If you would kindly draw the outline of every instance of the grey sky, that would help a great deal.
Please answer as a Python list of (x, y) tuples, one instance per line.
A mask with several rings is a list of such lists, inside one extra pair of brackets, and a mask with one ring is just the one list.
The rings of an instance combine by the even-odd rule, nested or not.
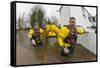
[[(25, 20), (29, 20), (29, 13), (30, 13), (32, 7), (33, 8), (35, 5), (37, 5), (37, 4), (29, 4), (29, 3), (17, 3), (17, 10), (16, 10), (17, 12), (16, 13), (17, 13), (17, 19), (21, 16), (22, 17), (24, 12), (25, 13), (25, 16), (24, 16), (25, 18), (24, 18)], [(59, 24), (61, 21), (60, 15), (59, 12), (57, 12), (57, 11), (61, 6), (60, 5), (44, 5), (44, 4), (40, 4), (41, 6), (43, 6), (44, 9), (45, 9), (47, 19), (49, 17), (50, 19), (53, 16), (57, 17), (59, 21), (58, 21)], [(93, 7), (85, 7), (92, 16), (95, 16), (96, 15), (96, 8), (93, 8)], [(39, 4), (38, 4), (39, 5)]]
[[(22, 17), (24, 12), (25, 14), (25, 16), (23, 17), (28, 18), (29, 16), (29, 14), (31, 10), (31, 8), (35, 6), (36, 5), (38, 4), (34, 4), (22, 3), (17, 3), (17, 11), (16, 9), (17, 13), (17, 20), (21, 15)], [(54, 5), (42, 5), (42, 4), (40, 5), (44, 7), (42, 8), (44, 8), (46, 13), (46, 17), (50, 17), (49, 18), (53, 16), (57, 16), (55, 17), (60, 18), (59, 14), (60, 13), (56, 11), (60, 8), (60, 6)]]

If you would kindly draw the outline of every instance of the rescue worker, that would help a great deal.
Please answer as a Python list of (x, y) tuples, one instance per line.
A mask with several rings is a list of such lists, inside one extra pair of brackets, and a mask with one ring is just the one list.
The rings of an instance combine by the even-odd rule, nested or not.
[[(50, 44), (50, 46), (56, 46), (56, 43), (53, 44), (51, 45), (49, 40), (53, 38), (53, 39), (56, 39), (57, 38), (58, 33), (61, 30), (54, 23), (48, 23), (48, 24), (47, 23), (44, 30), (44, 33), (45, 33), (45, 40), (47, 41), (45, 43), (46, 43), (46, 45), (49, 45)], [(54, 41), (52, 41), (53, 43)], [(49, 43), (49, 44), (48, 43)]]
[(40, 28), (38, 23), (37, 23), (33, 26), (32, 30), (31, 28), (28, 35), (32, 43), (32, 45), (37, 46), (38, 44), (41, 45), (42, 43), (42, 36), (41, 36), (44, 30)]
[(87, 33), (84, 29), (80, 27), (76, 27), (76, 21), (75, 17), (70, 17), (69, 22), (69, 24), (62, 27), (60, 32), (58, 36), (58, 42), (61, 48), (61, 55), (63, 56), (67, 56), (72, 53), (74, 52), (75, 46), (76, 45), (78, 44), (76, 43), (78, 34), (82, 34)]
[(45, 30), (46, 36), (49, 37), (57, 37), (57, 33), (58, 34), (60, 30), (55, 24), (51, 23), (52, 24), (47, 24)]

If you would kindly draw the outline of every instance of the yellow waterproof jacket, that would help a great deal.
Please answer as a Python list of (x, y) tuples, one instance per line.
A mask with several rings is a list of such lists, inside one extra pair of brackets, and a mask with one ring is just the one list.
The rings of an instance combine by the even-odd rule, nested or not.
[[(34, 34), (34, 29), (30, 29), (29, 34), (28, 32), (28, 37), (31, 39)], [(41, 34), (42, 33), (45, 31), (43, 29), (39, 28)]]
[[(60, 46), (61, 47), (66, 47), (66, 48), (70, 46), (70, 44), (66, 43), (65, 44), (63, 40), (69, 35), (70, 29), (69, 28), (64, 26), (65, 27), (62, 27), (58, 36), (58, 43)], [(84, 34), (85, 32), (85, 30), (84, 29), (80, 27), (76, 27), (76, 33), (79, 34)]]
[(50, 24), (46, 25), (46, 27), (45, 32), (47, 37), (53, 36), (57, 36), (57, 35), (60, 31), (60, 29), (54, 24)]

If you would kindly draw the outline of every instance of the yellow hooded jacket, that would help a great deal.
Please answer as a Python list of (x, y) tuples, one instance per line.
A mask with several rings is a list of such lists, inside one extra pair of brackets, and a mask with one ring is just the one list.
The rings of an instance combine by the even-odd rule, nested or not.
[[(72, 45), (69, 45), (71, 44), (66, 43), (65, 44), (63, 40), (69, 35), (70, 29), (69, 28), (64, 26), (65, 27), (62, 27), (58, 36), (58, 43), (60, 47), (66, 47), (66, 48)], [(79, 34), (84, 34), (85, 32), (85, 30), (84, 29), (80, 27), (76, 27), (76, 33)]]
[[(30, 29), (29, 34), (28, 32), (28, 37), (31, 39), (34, 34), (34, 29)], [(42, 33), (45, 31), (43, 29), (39, 28), (41, 34)]]
[(58, 32), (59, 34), (60, 29), (54, 24), (48, 24), (46, 27), (45, 32), (47, 37), (56, 36), (57, 36)]

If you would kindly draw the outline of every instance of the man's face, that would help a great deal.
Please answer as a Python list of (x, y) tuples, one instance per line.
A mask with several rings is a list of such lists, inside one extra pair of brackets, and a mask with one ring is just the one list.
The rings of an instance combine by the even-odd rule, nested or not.
[(39, 25), (35, 25), (34, 27), (35, 29), (39, 29)]
[(70, 25), (75, 26), (76, 24), (76, 20), (75, 19), (71, 19), (70, 21)]

